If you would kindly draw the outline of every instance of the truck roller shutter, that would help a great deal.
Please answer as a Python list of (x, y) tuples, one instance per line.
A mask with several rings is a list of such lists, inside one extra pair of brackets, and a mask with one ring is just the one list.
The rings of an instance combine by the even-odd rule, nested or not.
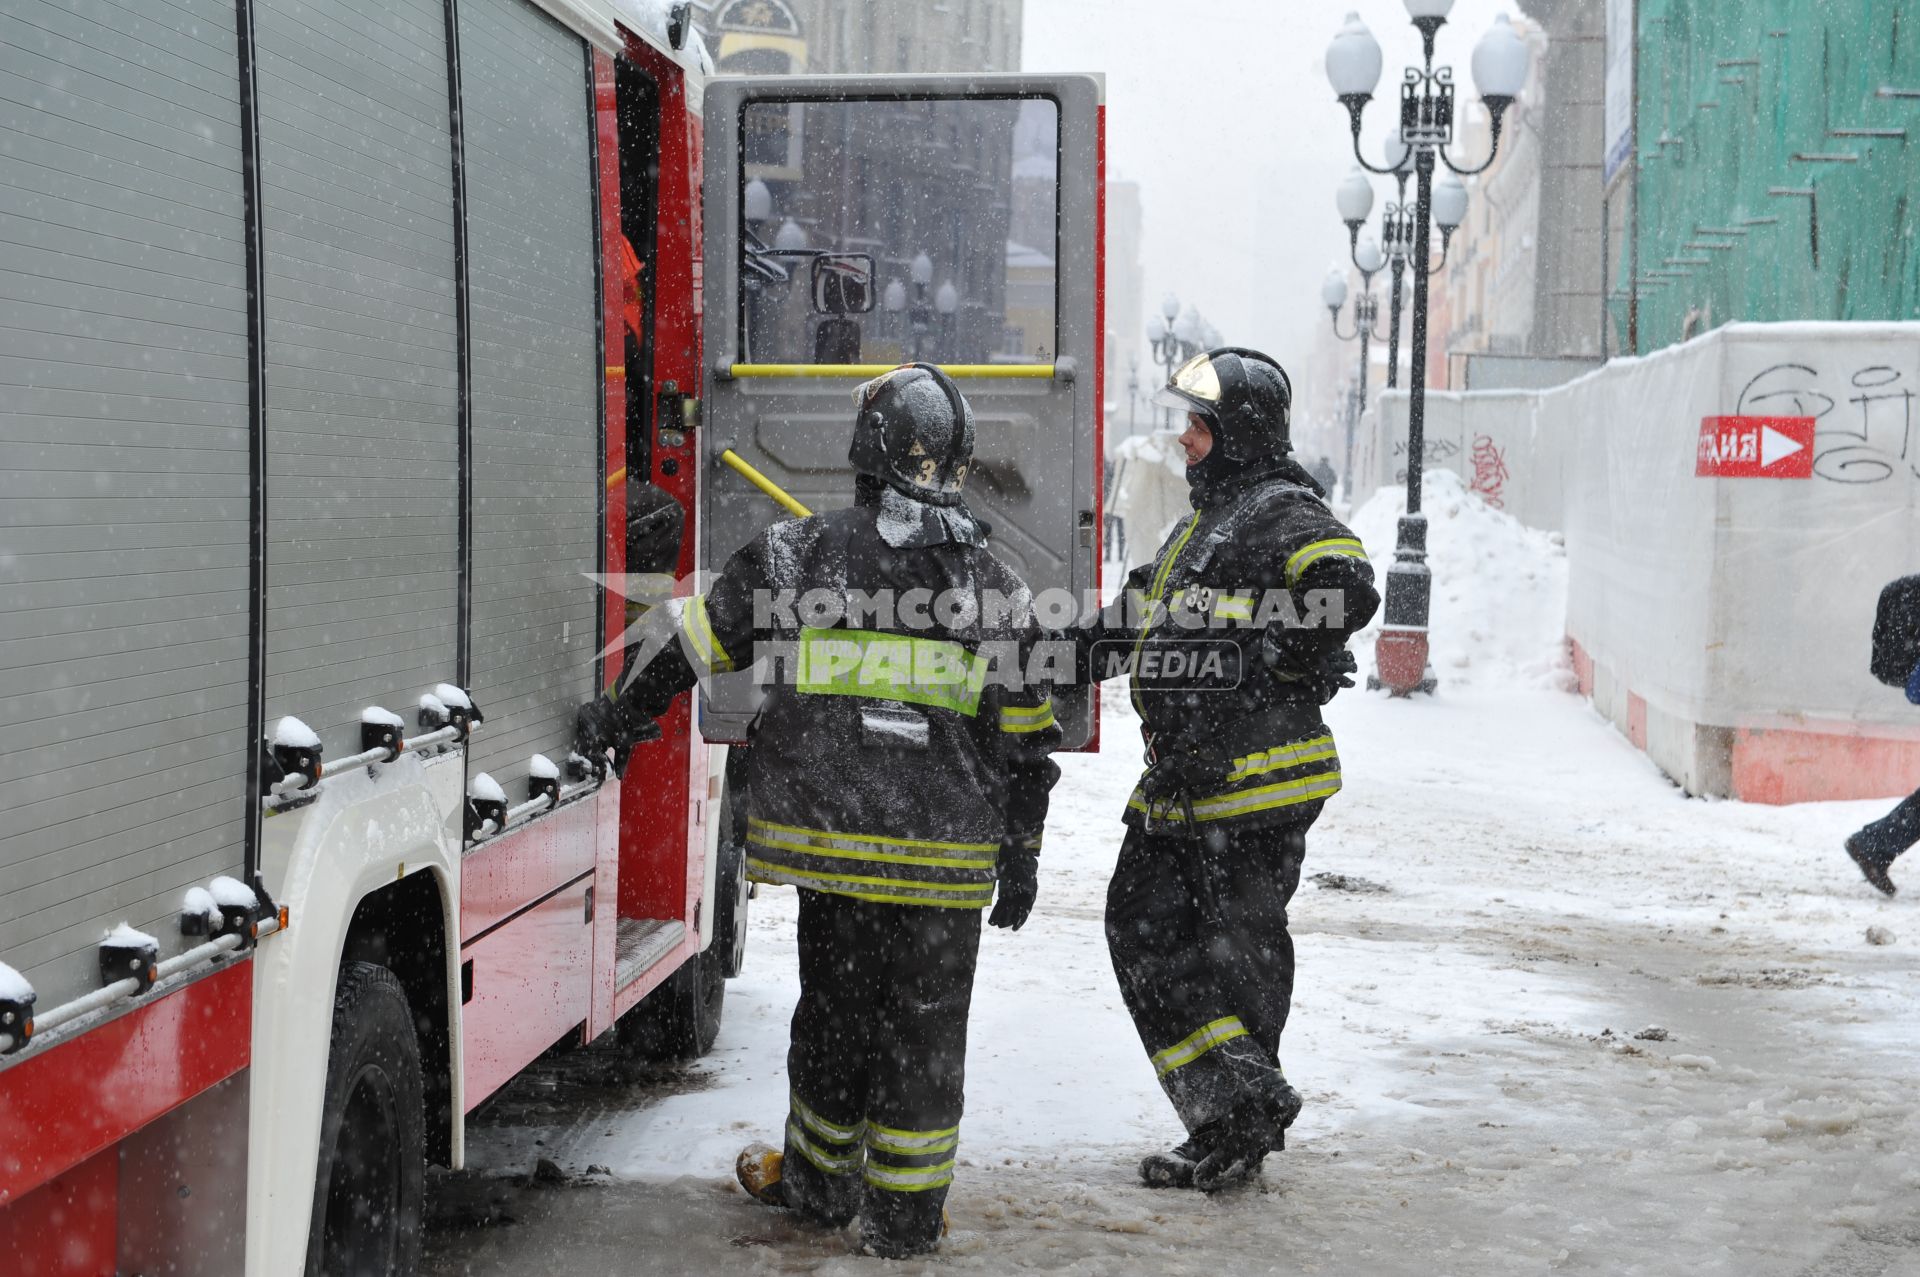
[(358, 711), (373, 704), (411, 715), (420, 693), (456, 678), (460, 552), (456, 262), (445, 12), (440, 0), (255, 0), (265, 284), (268, 554), (266, 722), (294, 714), (317, 730), (330, 757), (359, 752)]
[(242, 869), (249, 682), (249, 396), (242, 152), (233, 0), (11, 1), (0, 7), (0, 599), (0, 957), (33, 981), (43, 1011), (99, 984), (95, 948), (106, 929), (124, 920), (158, 937), (165, 957), (183, 948), (175, 920), (184, 889)]
[(470, 771), (486, 771), (512, 789), (536, 751), (562, 763), (571, 747), (573, 708), (592, 694), (597, 640), (599, 533), (601, 355), (597, 333), (594, 183), (585, 43), (524, 0), (462, 0), (458, 6), (472, 341), (472, 691), (488, 720), (471, 745)]

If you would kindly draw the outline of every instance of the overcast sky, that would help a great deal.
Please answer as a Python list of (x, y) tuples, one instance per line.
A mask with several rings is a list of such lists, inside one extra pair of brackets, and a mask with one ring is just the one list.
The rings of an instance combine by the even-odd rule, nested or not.
[[(1382, 87), (1396, 84), (1400, 67), (1419, 59), (1419, 37), (1398, 0), (1025, 0), (1023, 69), (1106, 72), (1109, 175), (1142, 184), (1144, 283), (1149, 306), (1170, 289), (1197, 306), (1230, 343), (1266, 349), (1286, 363), (1304, 364), (1313, 326), (1327, 322), (1317, 291), (1329, 266), (1346, 258), (1346, 232), (1333, 207), (1333, 188), (1352, 165), (1346, 118), (1325, 78), (1321, 55), (1349, 11), (1358, 11), (1385, 50)], [(1470, 50), (1497, 12), (1521, 7), (1495, 0), (1459, 0), (1439, 37), (1435, 61), (1454, 66), (1457, 80), (1470, 86)], [(1379, 163), (1382, 137), (1393, 122), (1388, 101), (1377, 96), (1366, 116), (1368, 156)], [(1383, 178), (1375, 187), (1379, 199), (1391, 189)]]

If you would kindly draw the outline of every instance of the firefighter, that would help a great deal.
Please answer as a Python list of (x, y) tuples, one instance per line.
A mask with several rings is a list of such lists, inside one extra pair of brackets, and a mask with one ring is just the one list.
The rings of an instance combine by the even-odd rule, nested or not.
[(1057, 769), (1049, 756), (1061, 738), (1045, 688), (1022, 680), (1038, 641), (1026, 585), (984, 545), (983, 531), (961, 500), (974, 442), (971, 412), (955, 384), (933, 365), (908, 364), (860, 387), (850, 456), (857, 484), (853, 507), (776, 524), (733, 556), (705, 595), (678, 601), (642, 626), (677, 630), (672, 642), (645, 635), (620, 693), (580, 710), (581, 751), (592, 757), (642, 738), (673, 696), (703, 676), (771, 659), (777, 668), (757, 719), (749, 759), (748, 877), (799, 888), (800, 999), (792, 1020), (784, 1152), (753, 1144), (738, 1159), (739, 1180), (755, 1198), (838, 1228), (858, 1215), (863, 1248), (896, 1259), (937, 1247), (959, 1142), (967, 1021), (982, 921), (1018, 930), (1034, 905), (1042, 827)]
[(1225, 347), (1198, 354), (1176, 370), (1155, 401), (1182, 413), (1192, 515), (1173, 530), (1153, 561), (1130, 574), (1118, 605), (1075, 634), (1085, 675), (1097, 680), (1130, 671), (1148, 765), (1124, 812), (1128, 827), (1109, 889), (1105, 927), (1119, 985), (1154, 1069), (1189, 1137), (1169, 1152), (1147, 1157), (1139, 1170), (1147, 1185), (1216, 1189), (1254, 1174), (1268, 1152), (1279, 1149), (1302, 1102), (1281, 1068), (1279, 1047), (1290, 1004), (1295, 965), (1286, 909), (1299, 881), (1307, 831), (1341, 783), (1340, 764), (1320, 710), (1356, 668), (1345, 642), (1378, 608), (1372, 568), (1359, 541), (1327, 508), (1322, 487), (1289, 454), (1290, 382), (1275, 360), (1249, 349)]

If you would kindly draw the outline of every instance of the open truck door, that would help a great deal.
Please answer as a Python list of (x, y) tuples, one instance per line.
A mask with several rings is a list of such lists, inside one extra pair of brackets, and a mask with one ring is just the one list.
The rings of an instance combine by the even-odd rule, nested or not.
[[(811, 511), (851, 505), (854, 487), (848, 457), (857, 385), (906, 360), (938, 363), (959, 382), (976, 416), (976, 460), (965, 491), (968, 504), (991, 528), (991, 545), (1035, 591), (1066, 590), (1081, 601), (1098, 587), (1101, 468), (1103, 232), (1103, 84), (1093, 75), (1018, 75), (722, 78), (707, 83), (704, 101), (704, 406), (697, 429), (703, 480), (699, 564), (714, 570), (773, 521), (794, 516), (748, 478), (741, 461)], [(711, 740), (744, 740), (756, 699), (751, 677), (716, 680), (702, 704), (702, 732)], [(1091, 699), (1084, 688), (1056, 691), (1056, 712), (1070, 748), (1088, 745), (1094, 732)]]

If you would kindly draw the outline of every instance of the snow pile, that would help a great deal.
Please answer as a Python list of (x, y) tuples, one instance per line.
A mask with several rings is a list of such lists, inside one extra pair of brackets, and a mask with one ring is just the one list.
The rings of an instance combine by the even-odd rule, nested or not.
[(122, 921), (102, 936), (102, 944), (111, 944), (117, 947), (142, 947), (149, 946), (157, 949), (160, 943), (154, 936), (139, 930), (126, 921)]
[(1186, 482), (1186, 467), (1184, 450), (1179, 446), (1177, 434), (1169, 431), (1157, 430), (1120, 440), (1110, 448), (1116, 463), (1124, 459), (1163, 467), (1179, 480), (1184, 489)]
[(405, 724), (401, 716), (389, 710), (376, 706), (368, 706), (361, 711), (360, 720), (363, 724), (378, 726), (399, 731), (404, 730)]
[(237, 879), (225, 875), (215, 877), (209, 885), (211, 898), (223, 908), (256, 909), (259, 904), (258, 897), (252, 888)]
[(299, 718), (289, 715), (282, 718), (276, 727), (272, 743), (277, 747), (299, 750), (319, 749), (321, 742), (316, 732)]
[(439, 683), (434, 689), (432, 695), (446, 706), (456, 707), (463, 710), (471, 710), (473, 706), (471, 699), (465, 690), (448, 683)]
[(222, 921), (222, 913), (213, 896), (206, 888), (195, 886), (187, 890), (182, 900), (181, 913), (185, 916), (198, 917), (204, 919), (209, 929), (217, 929)]
[(21, 1003), (34, 1000), (36, 995), (32, 985), (14, 968), (0, 961), (0, 1000)]
[(495, 802), (505, 804), (506, 794), (498, 782), (487, 773), (482, 772), (475, 775), (470, 784), (470, 797), (482, 801)]
[[(1562, 536), (1530, 528), (1471, 493), (1452, 470), (1428, 470), (1425, 475), (1422, 505), (1428, 520), (1427, 561), (1433, 575), (1430, 659), (1443, 691), (1451, 684), (1569, 691), (1574, 687), (1565, 638), (1568, 568)], [(1350, 523), (1375, 565), (1377, 585), (1383, 590), (1397, 539), (1397, 522), (1406, 509), (1404, 488), (1378, 490), (1356, 513)], [(1383, 620), (1384, 608), (1353, 643), (1362, 671), (1373, 668), (1372, 647)]]
[(529, 759), (529, 774), (533, 779), (556, 780), (561, 776), (558, 766), (545, 755), (536, 753)]

